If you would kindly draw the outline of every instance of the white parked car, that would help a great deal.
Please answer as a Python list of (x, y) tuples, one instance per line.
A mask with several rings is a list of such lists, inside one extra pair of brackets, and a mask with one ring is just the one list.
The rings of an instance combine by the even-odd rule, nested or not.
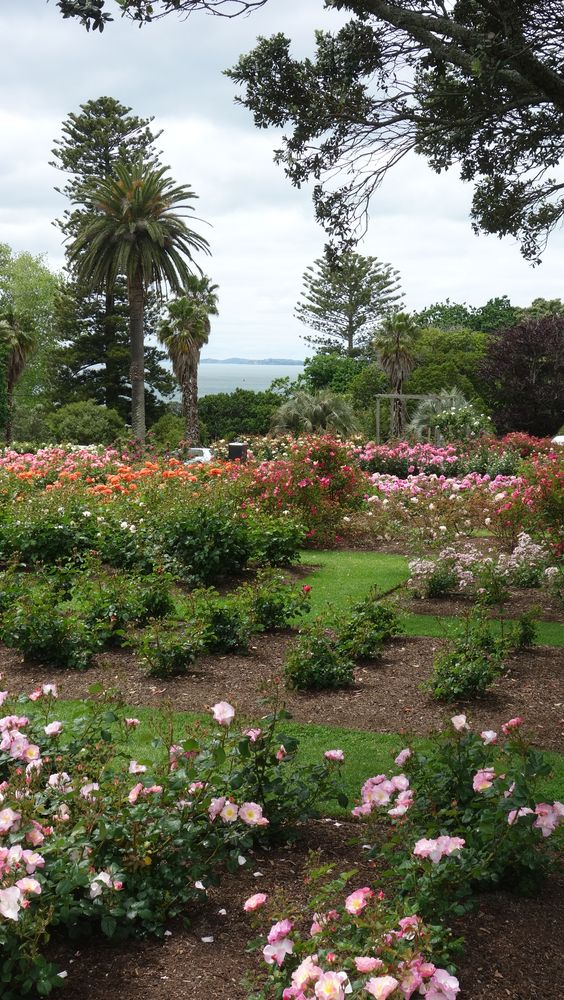
[(207, 463), (213, 461), (213, 454), (209, 448), (201, 447), (195, 447), (188, 450), (188, 457), (184, 464), (203, 463)]
[(564, 445), (564, 434), (559, 434), (552, 438), (552, 443), (555, 443), (559, 445)]

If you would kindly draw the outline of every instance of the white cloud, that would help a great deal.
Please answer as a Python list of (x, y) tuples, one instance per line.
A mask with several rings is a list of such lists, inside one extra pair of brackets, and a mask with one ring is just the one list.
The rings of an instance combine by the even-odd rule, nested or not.
[[(102, 34), (88, 34), (74, 21), (63, 21), (55, 5), (41, 0), (2, 0), (0, 34), (6, 39), (0, 71), (0, 239), (20, 250), (46, 252), (54, 269), (63, 263), (60, 234), (51, 221), (63, 211), (66, 203), (52, 188), (63, 179), (48, 164), (53, 143), (67, 114), (85, 101), (107, 93), (132, 107), (136, 115), (156, 115), (154, 129), (164, 128), (159, 144), (177, 182), (191, 184), (199, 199), (194, 208), (212, 227), (200, 227), (211, 243), (213, 256), (201, 264), (220, 287), (220, 316), (214, 323), (208, 355), (221, 357), (234, 354), (304, 356), (308, 351), (300, 336), (304, 329), (293, 316), (304, 269), (322, 252), (325, 236), (315, 223), (307, 190), (295, 191), (272, 160), (272, 150), (280, 142), (277, 132), (254, 130), (249, 113), (233, 104), (234, 86), (221, 73), (254, 45), (256, 35), (282, 30), (293, 39), (296, 56), (312, 50), (314, 28), (342, 22), (342, 14), (324, 11), (322, 1), (273, 0), (254, 16), (228, 21), (197, 14), (184, 22), (170, 18), (141, 29), (120, 19)], [(447, 298), (479, 305), (494, 295), (508, 294), (516, 304), (525, 304), (537, 296), (563, 296), (564, 240), (562, 233), (554, 235), (541, 268), (530, 268), (512, 241), (473, 235), (469, 220), (471, 189), (460, 182), (455, 170), (437, 177), (418, 156), (406, 158), (388, 177), (372, 203), (370, 229), (359, 250), (393, 264), (401, 273), (408, 309)]]

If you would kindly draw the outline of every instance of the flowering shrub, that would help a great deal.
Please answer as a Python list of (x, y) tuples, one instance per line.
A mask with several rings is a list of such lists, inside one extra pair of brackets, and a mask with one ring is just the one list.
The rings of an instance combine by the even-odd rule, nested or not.
[(521, 731), (522, 718), (512, 719), (502, 727), (502, 734), (487, 729), (478, 734), (471, 731), (464, 714), (453, 717), (451, 730), (433, 737), (428, 751), (403, 750), (395, 761), (401, 773), (389, 777), (383, 774), (371, 778), (363, 785), (361, 804), (352, 811), (356, 818), (385, 813), (396, 832), (385, 850), (393, 852), (395, 871), (401, 879), (401, 894), (408, 896), (417, 912), (433, 917), (462, 912), (475, 891), (495, 885), (507, 885), (525, 892), (537, 886), (551, 860), (543, 844), (564, 817), (564, 804), (539, 802), (535, 788), (540, 778), (550, 773), (550, 766), (543, 754), (530, 746)]
[(350, 871), (334, 878), (332, 865), (310, 870), (308, 881), (315, 893), (310, 905), (311, 915), (278, 910), (278, 903), (261, 893), (251, 897), (244, 904), (245, 911), (256, 914), (254, 921), (257, 926), (268, 916), (275, 921), (267, 932), (253, 942), (254, 948), (261, 948), (268, 969), (265, 980), (251, 995), (251, 1000), (263, 1000), (280, 997), (284, 1000), (345, 1000), (346, 996), (404, 999), (423, 991), (429, 1000), (456, 1000), (460, 985), (449, 969), (437, 967), (431, 959), (439, 939), (447, 938), (440, 928), (429, 926), (405, 904), (388, 899), (383, 891), (364, 886), (345, 894), (348, 883), (356, 873)]
[(43, 996), (60, 982), (58, 971), (41, 955), (53, 925), (71, 929), (87, 922), (110, 936), (162, 930), (165, 921), (194, 907), (225, 868), (237, 871), (257, 837), (278, 835), (313, 811), (319, 798), (342, 797), (339, 780), (339, 762), (329, 758), (306, 768), (295, 767), (296, 742), (286, 738), (283, 753), (274, 732), (281, 715), (268, 715), (257, 728), (240, 730), (233, 726), (234, 708), (223, 701), (213, 707), (214, 731), (190, 734), (173, 742), (158, 740), (159, 757), (151, 766), (130, 758), (128, 736), (139, 723), (106, 700), (86, 706), (83, 716), (69, 723), (56, 720), (56, 686), (45, 685), (15, 703), (2, 694), (6, 714), (0, 721), (0, 776), (3, 780), (0, 807), (0, 970), (3, 1000), (15, 1000), (34, 989)]

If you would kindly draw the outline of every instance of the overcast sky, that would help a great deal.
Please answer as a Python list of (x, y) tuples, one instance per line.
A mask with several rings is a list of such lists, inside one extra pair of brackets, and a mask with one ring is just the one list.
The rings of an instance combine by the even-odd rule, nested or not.
[[(62, 178), (48, 163), (54, 139), (60, 135), (61, 121), (84, 102), (107, 94), (121, 101), (141, 116), (155, 116), (154, 129), (164, 129), (159, 145), (177, 183), (189, 183), (198, 195), (197, 214), (211, 224), (201, 229), (210, 241), (213, 256), (201, 264), (220, 289), (220, 315), (214, 322), (206, 356), (303, 357), (309, 352), (300, 336), (305, 330), (293, 316), (305, 268), (323, 252), (324, 234), (315, 222), (308, 191), (296, 191), (271, 159), (278, 133), (255, 130), (249, 112), (233, 103), (235, 87), (221, 72), (254, 46), (256, 36), (282, 30), (293, 39), (297, 56), (312, 52), (314, 28), (338, 26), (340, 16), (323, 10), (322, 0), (272, 0), (256, 14), (230, 21), (197, 13), (184, 22), (172, 17), (142, 28), (120, 18), (103, 33), (87, 33), (77, 21), (63, 21), (53, 0), (0, 0), (2, 59), (0, 65), (0, 241), (35, 254), (45, 253), (54, 271), (64, 263), (59, 232), (51, 223), (64, 209), (64, 199), (53, 190)], [(395, 167), (373, 201), (369, 231), (358, 250), (392, 264), (401, 274), (407, 309), (415, 309), (446, 298), (478, 305), (495, 295), (508, 294), (514, 304), (526, 305), (535, 297), (564, 297), (564, 234), (554, 235), (539, 269), (526, 264), (513, 240), (473, 235), (469, 221), (471, 188), (459, 181), (455, 170), (437, 177), (418, 156)]]

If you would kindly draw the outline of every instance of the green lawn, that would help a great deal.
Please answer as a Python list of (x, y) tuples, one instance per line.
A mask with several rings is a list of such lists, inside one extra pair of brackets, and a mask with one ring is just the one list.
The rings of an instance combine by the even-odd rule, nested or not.
[[(345, 753), (344, 777), (347, 791), (351, 801), (357, 797), (361, 786), (367, 778), (375, 774), (385, 772), (394, 766), (394, 757), (406, 744), (406, 737), (397, 734), (375, 733), (311, 724), (307, 725), (290, 722), (280, 724), (281, 742), (285, 732), (296, 738), (300, 744), (298, 759), (303, 763), (318, 762), (326, 749), (342, 749)], [(159, 732), (158, 713), (151, 707), (130, 707), (125, 714), (138, 718), (142, 724), (130, 732), (130, 756), (148, 765), (164, 752), (152, 743)], [(539, 788), (540, 800), (564, 800), (564, 755), (546, 752), (553, 768), (553, 773)], [(210, 715), (192, 713), (175, 713), (175, 739), (182, 739), (195, 729), (209, 728)], [(55, 714), (62, 722), (83, 714), (84, 705), (78, 701), (58, 701)], [(427, 741), (421, 738), (411, 741), (412, 746), (424, 746)], [(336, 807), (332, 812), (340, 815), (343, 811)]]
[[(398, 555), (391, 555), (373, 552), (339, 551), (303, 551), (302, 563), (313, 568), (304, 581), (311, 585), (312, 614), (320, 614), (328, 605), (340, 610), (346, 602), (361, 599), (373, 585), (377, 585), (383, 593), (388, 593), (400, 586), (409, 578), (408, 558)], [(446, 637), (459, 620), (453, 616), (436, 616), (408, 613), (402, 617), (402, 625), (407, 635), (416, 636)], [(539, 644), (564, 647), (564, 627), (556, 622), (538, 622)]]
[(372, 586), (377, 586), (383, 593), (387, 593), (404, 583), (409, 578), (408, 561), (404, 556), (383, 554), (375, 552), (329, 551), (303, 551), (302, 556), (302, 564), (313, 569), (305, 578), (305, 582), (311, 585), (312, 612), (316, 614), (321, 613), (328, 604), (341, 608), (344, 603), (351, 600), (361, 600)]

